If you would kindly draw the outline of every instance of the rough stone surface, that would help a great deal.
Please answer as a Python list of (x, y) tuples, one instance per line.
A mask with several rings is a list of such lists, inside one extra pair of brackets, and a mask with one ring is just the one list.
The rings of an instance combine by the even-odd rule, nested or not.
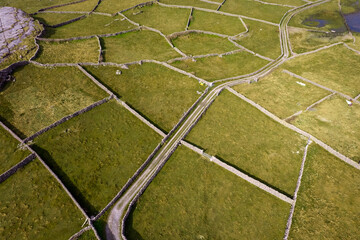
[(22, 10), (11, 7), (2, 7), (0, 10), (0, 63), (4, 61), (7, 57), (17, 50), (22, 50), (28, 48), (34, 47), (35, 46), (21, 45), (24, 39), (29, 38), (34, 38), (39, 32), (39, 27), (37, 23), (29, 16), (24, 12)]

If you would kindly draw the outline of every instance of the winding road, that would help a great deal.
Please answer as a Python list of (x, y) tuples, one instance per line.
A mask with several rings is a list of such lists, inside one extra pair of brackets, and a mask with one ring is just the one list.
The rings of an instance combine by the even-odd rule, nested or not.
[(259, 71), (242, 78), (223, 83), (214, 87), (202, 101), (198, 105), (190, 115), (167, 142), (163, 146), (159, 151), (159, 152), (149, 165), (129, 188), (125, 193), (118, 201), (110, 212), (107, 223), (106, 235), (108, 240), (115, 240), (126, 239), (123, 232), (122, 220), (128, 209), (132, 201), (146, 188), (153, 178), (161, 169), (180, 143), (182, 139), (186, 136), (202, 115), (224, 88), (229, 87), (262, 77), (286, 61), (290, 56), (289, 38), (287, 28), (287, 24), (294, 15), (303, 10), (323, 3), (329, 1), (327, 0), (307, 4), (297, 8), (288, 11), (283, 17), (280, 22), (280, 41), (282, 52), (281, 56)]

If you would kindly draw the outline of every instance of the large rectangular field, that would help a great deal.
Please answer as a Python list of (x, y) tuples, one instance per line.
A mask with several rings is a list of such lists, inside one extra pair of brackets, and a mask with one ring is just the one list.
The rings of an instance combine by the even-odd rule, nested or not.
[(208, 154), (216, 156), (238, 169), (245, 172), (291, 196), (294, 192), (299, 171), (304, 148), (306, 144), (306, 140), (296, 133), (272, 120), (261, 112), (225, 89), (219, 96), (207, 111), (199, 122), (190, 133), (187, 138), (191, 142), (205, 150)]
[(161, 137), (154, 131), (143, 123), (114, 100), (112, 100), (62, 124), (55, 128), (41, 135), (34, 140), (35, 148), (43, 158), (65, 183), (83, 207), (90, 215), (94, 215), (104, 208), (123, 186), (147, 158), (161, 140)]
[(128, 239), (279, 239), (283, 236), (290, 205), (250, 184), (233, 174), (203, 158), (181, 145), (140, 198), (135, 209), (131, 214), (127, 223), (126, 235)]

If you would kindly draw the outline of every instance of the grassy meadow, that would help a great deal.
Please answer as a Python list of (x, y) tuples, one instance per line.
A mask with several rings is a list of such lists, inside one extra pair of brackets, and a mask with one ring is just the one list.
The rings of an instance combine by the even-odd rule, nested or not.
[(199, 122), (190, 133), (186, 139), (202, 148), (210, 155), (215, 155), (227, 162), (231, 165), (245, 172), (290, 195), (294, 193), (306, 141), (296, 133), (272, 120), (261, 112), (228, 91), (224, 91), (218, 97)]
[(74, 195), (81, 205), (90, 215), (94, 215), (104, 208), (123, 186), (147, 158), (161, 140), (161, 137), (154, 131), (143, 123), (114, 100), (112, 100), (62, 124), (40, 136), (34, 140), (36, 149), (42, 157), (63, 181)]
[(126, 235), (128, 239), (224, 239), (276, 239), (280, 239), (283, 234), (290, 205), (259, 189), (233, 174), (203, 158), (185, 147), (180, 146), (169, 161), (140, 198), (135, 209), (131, 214), (127, 223)]
[[(219, 5), (215, 4), (211, 4), (206, 2), (204, 2), (200, 0), (160, 0), (158, 1), (165, 4), (174, 5), (191, 6), (196, 7), (208, 9), (215, 10), (217, 9)], [(218, 0), (213, 1), (214, 2)]]
[(125, 10), (132, 7), (136, 5), (144, 2), (144, 0), (129, 0), (125, 1), (113, 0), (102, 0), (97, 9), (96, 8), (96, 12), (102, 12), (107, 13), (114, 14), (123, 10)]
[(78, 69), (71, 67), (47, 68), (42, 68), (32, 65), (28, 65), (14, 72), (16, 81), (9, 84), (4, 90), (0, 92), (0, 116), (12, 125), (15, 131), (23, 137), (31, 135), (54, 122), (87, 106), (107, 96), (103, 91), (94, 84), (82, 73)]
[[(75, 14), (71, 13), (67, 14), (61, 13), (63, 14), (58, 14), (43, 12), (42, 14), (41, 12), (33, 16), (34, 18), (38, 20), (42, 23), (50, 26), (62, 23), (81, 16), (84, 14)], [(48, 30), (49, 32), (49, 29)]]
[(0, 238), (8, 240), (29, 239), (46, 240), (50, 239), (59, 240), (70, 238), (81, 226), (85, 219), (81, 212), (72, 201), (55, 179), (37, 159), (21, 169), (0, 185), (0, 203), (1, 207), (0, 212)]

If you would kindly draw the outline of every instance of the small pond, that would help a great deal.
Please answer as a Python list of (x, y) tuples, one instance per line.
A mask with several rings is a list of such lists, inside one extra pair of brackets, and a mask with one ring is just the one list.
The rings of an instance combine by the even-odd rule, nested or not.
[(351, 31), (355, 32), (359, 32), (360, 34), (360, 11), (358, 12), (357, 12), (345, 15), (345, 19), (347, 23), (347, 24)]
[(328, 24), (328, 21), (324, 19), (308, 18), (309, 19), (305, 19), (302, 24), (307, 25), (305, 26), (316, 27), (320, 28), (323, 27)]

